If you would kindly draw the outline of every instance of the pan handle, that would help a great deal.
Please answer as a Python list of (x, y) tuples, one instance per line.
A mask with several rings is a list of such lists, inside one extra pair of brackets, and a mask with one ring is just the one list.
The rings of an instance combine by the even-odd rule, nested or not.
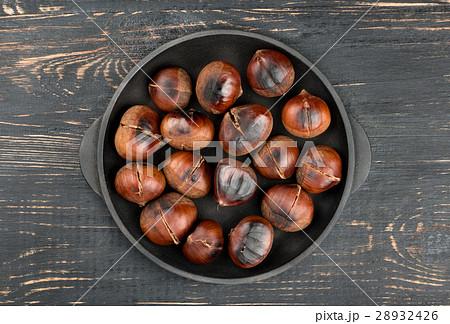
[(99, 133), (101, 124), (102, 116), (100, 116), (88, 129), (85, 134), (81, 143), (79, 152), (80, 158), (80, 163), (81, 171), (85, 179), (90, 186), (99, 196), (103, 198), (98, 172), (97, 155), (97, 150)]
[(350, 122), (352, 129), (354, 137), (355, 151), (355, 167), (354, 178), (352, 187), (351, 192), (354, 193), (362, 184), (368, 176), (371, 167), (372, 155), (370, 143), (367, 135), (362, 127), (353, 117), (349, 116)]

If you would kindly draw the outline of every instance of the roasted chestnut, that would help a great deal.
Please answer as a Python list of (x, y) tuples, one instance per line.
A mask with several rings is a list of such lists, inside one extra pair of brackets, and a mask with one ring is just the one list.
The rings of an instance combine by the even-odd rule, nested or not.
[(184, 239), (195, 222), (197, 217), (197, 209), (192, 200), (177, 193), (173, 192), (164, 195), (152, 201), (142, 210), (140, 218), (140, 225), (143, 232), (147, 238), (155, 244), (166, 245), (178, 244)]
[(118, 128), (115, 135), (115, 146), (118, 153), (124, 159), (135, 161), (143, 161), (161, 147), (161, 136), (159, 130), (160, 119), (156, 111), (149, 107), (141, 105), (136, 105), (127, 110), (122, 117)]
[(141, 206), (144, 206), (148, 201), (152, 200), (161, 195), (164, 190), (166, 183), (165, 177), (162, 172), (152, 165), (147, 164), (129, 163), (119, 170), (115, 178), (115, 187), (117, 192), (124, 198)]
[(216, 166), (214, 178), (214, 188), (215, 198), (220, 206), (234, 206), (242, 204), (250, 200), (256, 191), (257, 187), (257, 180), (256, 175), (252, 168), (243, 164), (242, 162), (232, 159), (225, 158), (221, 160)]
[(196, 92), (199, 103), (206, 111), (215, 114), (221, 114), (228, 110), (242, 93), (241, 82), (241, 78), (237, 69), (230, 63), (223, 61), (213, 61), (204, 67), (199, 74), (196, 85)]
[(208, 145), (212, 140), (214, 136), (214, 126), (211, 120), (205, 115), (199, 112), (191, 110), (187, 112), (177, 110), (167, 114), (163, 119), (161, 123), (161, 134), (168, 142), (168, 144), (177, 149), (186, 150), (200, 149)]
[(248, 216), (241, 220), (236, 227), (232, 229), (229, 236), (228, 251), (233, 262), (237, 265), (243, 268), (251, 268), (261, 263), (269, 253), (271, 249), (273, 241), (273, 229), (270, 223), (265, 219), (259, 216)]
[(179, 67), (169, 67), (159, 71), (153, 78), (149, 85), (149, 92), (152, 100), (157, 108), (165, 112), (173, 111), (178, 108), (183, 109), (188, 105), (192, 92), (192, 85), (191, 78), (185, 70)]
[(330, 110), (325, 102), (321, 99), (313, 95), (309, 94), (306, 90), (302, 90), (302, 92), (288, 101), (282, 110), (282, 122), (287, 131), (293, 135), (304, 138), (311, 138), (320, 135), (329, 127), (331, 120)]
[(285, 179), (289, 178), (293, 175), (299, 155), (299, 150), (295, 141), (287, 136), (279, 135), (271, 138), (259, 149), (257, 153), (253, 155), (253, 163), (258, 172), (263, 176), (272, 179)]
[(261, 210), (263, 215), (274, 227), (287, 232), (294, 232), (302, 230), (310, 224), (313, 218), (314, 210), (313, 201), (306, 191), (296, 184), (281, 184), (275, 186), (268, 190), (262, 201)]
[(200, 154), (184, 151), (180, 151), (173, 154), (165, 163), (163, 170), (168, 184), (174, 189), (190, 198), (197, 198), (205, 196), (210, 190), (212, 183), (212, 172), (209, 166)]
[(318, 145), (310, 148), (300, 160), (296, 173), (297, 182), (307, 191), (314, 194), (323, 192), (334, 186), (340, 182), (342, 174), (342, 162), (340, 156), (335, 150), (328, 146), (322, 145)]
[(232, 108), (230, 111), (225, 114), (221, 124), (218, 137), (225, 152), (238, 156), (244, 155), (252, 151), (261, 145), (269, 136), (272, 130), (273, 124), (273, 119), (269, 110), (264, 106), (257, 104), (250, 104)]
[(265, 97), (273, 97), (280, 96), (287, 92), (294, 82), (295, 72), (290, 60), (283, 54), (275, 50), (264, 49), (256, 51), (247, 68), (247, 80), (254, 91), (258, 94)]
[(197, 226), (193, 232), (187, 237), (186, 242), (183, 246), (183, 253), (186, 258), (193, 263), (202, 264), (209, 263), (218, 257), (223, 248), (224, 239), (221, 226), (216, 222), (212, 220), (202, 220)]

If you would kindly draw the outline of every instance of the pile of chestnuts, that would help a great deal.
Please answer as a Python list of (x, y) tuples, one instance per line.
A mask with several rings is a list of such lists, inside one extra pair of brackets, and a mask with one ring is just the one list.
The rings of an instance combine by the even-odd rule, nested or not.
[[(342, 160), (333, 148), (324, 145), (312, 146), (301, 156), (295, 139), (286, 135), (272, 134), (273, 118), (270, 110), (261, 104), (253, 103), (236, 104), (243, 91), (241, 75), (233, 64), (223, 61), (212, 61), (201, 70), (194, 85), (189, 74), (181, 67), (166, 67), (154, 74), (148, 87), (151, 100), (159, 111), (145, 105), (137, 105), (126, 110), (121, 119), (115, 137), (116, 152), (128, 162), (116, 174), (115, 187), (118, 194), (125, 199), (142, 207), (140, 221), (141, 230), (152, 243), (160, 245), (180, 245), (187, 260), (197, 264), (210, 263), (221, 254), (225, 245), (232, 261), (239, 267), (250, 268), (259, 265), (270, 253), (274, 238), (274, 231), (295, 232), (302, 231), (313, 221), (314, 204), (310, 194), (319, 194), (338, 184), (342, 176)], [(246, 73), (246, 80), (253, 91), (260, 96), (271, 98), (286, 95), (294, 83), (295, 69), (286, 54), (270, 49), (260, 49), (250, 58)], [(330, 109), (323, 100), (303, 90), (288, 100), (281, 112), (282, 124), (290, 135), (302, 138), (313, 138), (325, 132), (331, 123)], [(262, 177), (281, 180), (295, 178), (296, 182), (290, 184), (282, 183), (267, 189), (261, 203), (261, 216), (251, 215), (243, 218), (226, 237), (219, 222), (209, 219), (199, 219), (194, 201), (212, 192), (219, 208), (247, 203), (259, 188), (257, 172)], [(199, 150), (208, 146), (216, 135), (228, 157), (213, 166), (208, 163)], [(161, 170), (150, 164), (143, 162), (166, 143), (177, 150), (164, 162)], [(194, 93), (204, 112), (188, 107)], [(216, 133), (211, 116), (223, 114), (220, 126)], [(252, 166), (234, 158), (251, 153)]]

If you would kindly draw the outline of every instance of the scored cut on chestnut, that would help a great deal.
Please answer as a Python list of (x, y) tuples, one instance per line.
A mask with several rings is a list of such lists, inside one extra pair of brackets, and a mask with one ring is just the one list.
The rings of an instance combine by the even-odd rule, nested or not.
[(129, 163), (121, 168), (116, 175), (115, 180), (115, 187), (117, 192), (124, 198), (137, 204), (142, 207), (149, 201), (154, 199), (161, 195), (165, 188), (166, 182), (165, 178), (162, 172), (158, 170), (155, 166), (148, 164), (142, 164), (132, 162), (134, 163)]
[(196, 85), (196, 92), (197, 98), (201, 106), (208, 112), (214, 114), (222, 114), (230, 108), (242, 94), (241, 79), (239, 72), (232, 64), (224, 61), (213, 61), (204, 67), (199, 74)]
[(148, 239), (154, 243), (160, 245), (166, 245), (179, 244), (186, 236), (197, 218), (197, 209), (192, 200), (177, 193), (171, 192), (164, 195), (152, 201), (142, 210), (140, 218), (140, 225), (143, 232)]
[(287, 92), (294, 82), (295, 72), (291, 62), (285, 55), (277, 51), (268, 49), (263, 49), (256, 51), (247, 68), (247, 80), (254, 91), (258, 94), (265, 97), (273, 97), (280, 96)]
[(201, 155), (196, 153), (184, 151), (180, 151), (171, 155), (165, 163), (163, 170), (168, 184), (174, 189), (190, 198), (199, 198), (205, 196), (210, 191), (212, 184), (212, 172), (209, 166)]
[(265, 140), (269, 137), (273, 127), (273, 120), (272, 115), (266, 107), (258, 104), (249, 104), (232, 108), (225, 114), (220, 126), (218, 138), (225, 152), (226, 152), (232, 155), (240, 156), (251, 152), (263, 144)]
[(251, 268), (261, 263), (266, 258), (270, 251), (273, 243), (273, 237), (274, 235), (272, 226), (267, 220), (259, 216), (248, 216), (241, 220), (236, 227), (232, 229), (229, 236), (228, 251), (233, 262), (237, 265), (243, 268)]
[(214, 177), (214, 188), (215, 198), (219, 205), (220, 206), (234, 206), (242, 204), (251, 199), (255, 193), (257, 188), (257, 180), (256, 175), (252, 168), (237, 160), (227, 158), (221, 160), (216, 167)]
[(192, 83), (189, 74), (183, 69), (179, 67), (170, 67), (160, 70), (153, 78), (149, 85), (149, 92), (153, 102), (157, 108), (165, 112), (169, 112), (178, 108), (183, 109), (188, 105), (192, 92)]
[(307, 191), (314, 194), (323, 192), (336, 185), (341, 181), (342, 173), (342, 162), (340, 156), (335, 150), (328, 146), (322, 145), (310, 147), (300, 161), (296, 173), (297, 182)]
[(199, 223), (195, 229), (187, 238), (183, 246), (183, 255), (190, 261), (197, 264), (203, 264), (211, 262), (219, 256), (223, 248), (224, 240), (222, 228), (218, 223), (212, 220), (204, 220)]
[(152, 108), (142, 105), (135, 105), (128, 109), (121, 118), (119, 126), (116, 132), (114, 141), (117, 152), (124, 159), (135, 161), (141, 161), (146, 159), (161, 147), (161, 137), (159, 129), (160, 119), (158, 113)]
[(177, 149), (184, 150), (197, 150), (207, 146), (212, 140), (214, 136), (214, 127), (213, 123), (205, 114), (192, 110), (184, 112), (178, 110), (168, 113), (162, 120), (160, 128), (162, 136), (167, 140), (169, 145)]
[(331, 122), (331, 116), (330, 111), (326, 103), (320, 98), (310, 94), (306, 90), (302, 90), (300, 94), (289, 100), (282, 109), (282, 122), (287, 131), (293, 135), (303, 138), (310, 138), (318, 136), (327, 130)]
[(289, 178), (294, 174), (297, 161), (300, 153), (296, 141), (287, 136), (279, 135), (270, 138), (253, 156), (253, 163), (258, 172), (264, 177), (272, 179), (285, 179)]
[(275, 227), (286, 232), (294, 232), (302, 230), (310, 224), (313, 218), (314, 210), (313, 201), (306, 191), (302, 189), (302, 187), (296, 184), (280, 184), (269, 189), (263, 198), (261, 206), (262, 215)]

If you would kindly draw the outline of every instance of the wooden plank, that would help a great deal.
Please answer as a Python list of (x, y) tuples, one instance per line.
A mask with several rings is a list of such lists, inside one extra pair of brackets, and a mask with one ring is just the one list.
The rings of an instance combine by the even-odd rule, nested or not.
[[(31, 304), (69, 305), (77, 300), (131, 245), (117, 228), (104, 204), (85, 183), (78, 168), (78, 148), (85, 130), (104, 110), (115, 89), (134, 64), (74, 6), (66, 1), (23, 2), (4, 0), (0, 12), (0, 193), (0, 304), (26, 305)], [(404, 2), (385, 2), (376, 7), (319, 62), (318, 66), (335, 86), (347, 109), (365, 128), (372, 144), (374, 161), (368, 180), (349, 201), (339, 223), (321, 246), (377, 303), (389, 305), (448, 304), (448, 263), (450, 240), (449, 228), (450, 120), (448, 59), (449, 47), (448, 6), (445, 2), (415, 3)], [(268, 1), (255, 3), (240, 1), (213, 4), (199, 3), (183, 8), (179, 2), (113, 2), (79, 1), (80, 6), (137, 62), (154, 49), (168, 41), (193, 32), (217, 28), (255, 31), (278, 39), (297, 49), (312, 61), (317, 60), (372, 3), (347, 1), (293, 2)], [(370, 305), (369, 301), (333, 263), (320, 252), (314, 253), (297, 266), (274, 278), (246, 286), (218, 286), (199, 283), (181, 278), (157, 267), (134, 249), (81, 302), (88, 304), (227, 304)]]

